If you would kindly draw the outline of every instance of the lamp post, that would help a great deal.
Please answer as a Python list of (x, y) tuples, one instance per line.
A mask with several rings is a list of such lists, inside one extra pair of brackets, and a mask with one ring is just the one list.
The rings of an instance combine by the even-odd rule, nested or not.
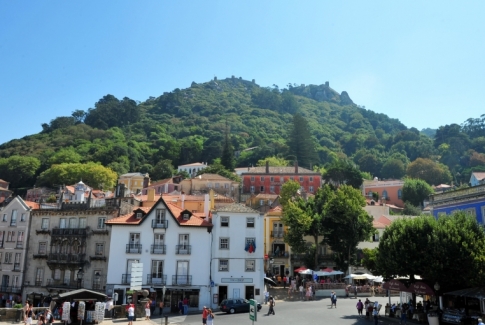
[(84, 274), (83, 268), (81, 267), (80, 267), (77, 273), (77, 277), (78, 285), (77, 287), (78, 289), (81, 288), (81, 285)]
[(438, 294), (438, 292), (440, 289), (441, 288), (438, 282), (435, 282), (434, 287), (435, 290), (437, 295), (438, 295), (439, 302), (439, 306), (440, 310), (443, 310), (443, 305), (442, 296)]
[(95, 286), (94, 284), (93, 289), (99, 290), (101, 286), (100, 285), (100, 279), (101, 275), (99, 271), (96, 271), (95, 274)]

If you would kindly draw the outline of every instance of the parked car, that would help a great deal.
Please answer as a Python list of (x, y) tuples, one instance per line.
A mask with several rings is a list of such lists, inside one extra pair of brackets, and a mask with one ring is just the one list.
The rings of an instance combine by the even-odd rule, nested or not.
[[(220, 310), (224, 312), (234, 314), (232, 313), (239, 312), (249, 312), (250, 304), (249, 300), (238, 298), (234, 298), (232, 299), (225, 299), (221, 302), (220, 306)], [(258, 310), (259, 312), (262, 307), (260, 303), (258, 301), (257, 306), (257, 312)]]

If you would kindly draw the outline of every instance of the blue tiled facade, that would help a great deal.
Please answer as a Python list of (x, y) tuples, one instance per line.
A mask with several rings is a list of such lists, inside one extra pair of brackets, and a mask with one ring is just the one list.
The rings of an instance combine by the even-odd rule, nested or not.
[(432, 215), (436, 218), (443, 214), (450, 215), (456, 211), (463, 211), (475, 217), (478, 223), (485, 224), (485, 185), (481, 185), (468, 188), (445, 192), (440, 194), (430, 195), (430, 203), (432, 210)]

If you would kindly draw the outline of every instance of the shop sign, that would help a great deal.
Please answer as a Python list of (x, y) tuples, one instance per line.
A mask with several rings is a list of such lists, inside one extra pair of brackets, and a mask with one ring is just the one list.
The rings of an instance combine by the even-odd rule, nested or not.
[(251, 278), (221, 278), (221, 283), (253, 283), (253, 279)]

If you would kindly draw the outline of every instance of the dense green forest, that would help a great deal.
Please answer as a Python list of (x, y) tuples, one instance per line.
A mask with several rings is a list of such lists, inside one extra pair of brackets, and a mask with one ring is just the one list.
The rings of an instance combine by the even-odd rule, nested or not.
[[(350, 160), (369, 175), (381, 178), (399, 178), (404, 177), (410, 164), (424, 161), (442, 171), (444, 176), (435, 182), (467, 182), (472, 170), (485, 170), (485, 118), (469, 119), (461, 125), (454, 124), (441, 127), (437, 130), (427, 130), (423, 133), (414, 128), (409, 129), (397, 120), (355, 105), (346, 92), (338, 93), (327, 85), (288, 85), (283, 89), (276, 87), (260, 87), (255, 82), (232, 77), (198, 84), (193, 82), (189, 88), (179, 89), (139, 102), (126, 97), (122, 99), (107, 94), (90, 109), (73, 111), (70, 116), (62, 116), (42, 125), (43, 132), (0, 144), (0, 177), (12, 182), (12, 188), (26, 188), (47, 179), (42, 173), (55, 164), (97, 162), (120, 174), (132, 171), (149, 172), (154, 180), (163, 177), (173, 166), (200, 161), (209, 163), (222, 156), (224, 146), (229, 140), (236, 157), (236, 167), (254, 165), (261, 159), (272, 155), (291, 161), (297, 159), (301, 166), (309, 168), (325, 167), (339, 160)], [(297, 151), (299, 136), (310, 136), (312, 143), (312, 153), (304, 157)], [(299, 130), (295, 116), (303, 117), (307, 130)]]

